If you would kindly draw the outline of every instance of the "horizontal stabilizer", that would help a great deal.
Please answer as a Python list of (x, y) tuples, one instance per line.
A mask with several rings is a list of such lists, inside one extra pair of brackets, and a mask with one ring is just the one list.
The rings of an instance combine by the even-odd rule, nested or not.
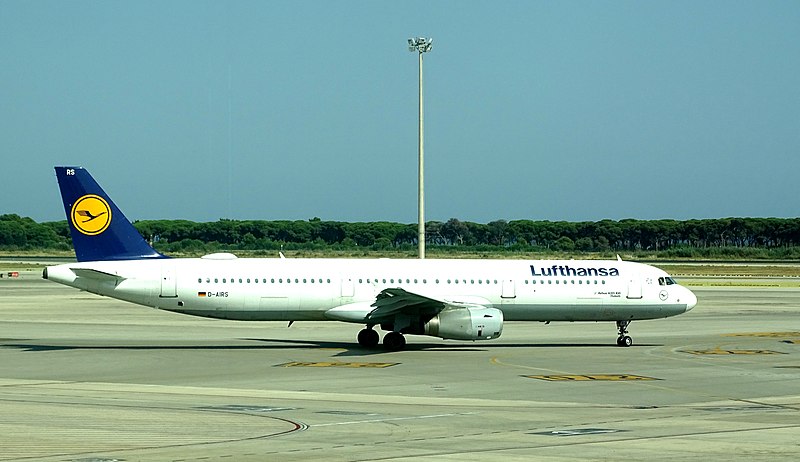
[(127, 278), (125, 277), (104, 272), (93, 269), (85, 268), (69, 268), (75, 275), (79, 277), (101, 281), (105, 281), (112, 282), (118, 284)]

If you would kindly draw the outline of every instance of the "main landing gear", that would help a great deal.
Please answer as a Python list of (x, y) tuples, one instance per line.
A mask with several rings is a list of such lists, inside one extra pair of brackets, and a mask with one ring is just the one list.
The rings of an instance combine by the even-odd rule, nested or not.
[(623, 347), (630, 347), (632, 344), (632, 338), (626, 334), (628, 333), (627, 328), (631, 321), (617, 321), (616, 324), (619, 332), (619, 336), (617, 340), (617, 345)]
[[(369, 348), (373, 348), (377, 346), (380, 339), (378, 333), (372, 329), (372, 325), (366, 328), (361, 330), (358, 335), (358, 342), (362, 347)], [(383, 343), (386, 349), (394, 351), (401, 350), (405, 347), (406, 343), (405, 337), (400, 332), (389, 332), (384, 337)]]

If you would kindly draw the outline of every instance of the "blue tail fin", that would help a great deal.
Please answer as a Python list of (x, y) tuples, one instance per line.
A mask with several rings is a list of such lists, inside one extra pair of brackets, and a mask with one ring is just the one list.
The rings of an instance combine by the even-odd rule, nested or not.
[(155, 251), (144, 239), (87, 171), (80, 167), (55, 167), (56, 174), (76, 255), (78, 261), (128, 260), (166, 257)]

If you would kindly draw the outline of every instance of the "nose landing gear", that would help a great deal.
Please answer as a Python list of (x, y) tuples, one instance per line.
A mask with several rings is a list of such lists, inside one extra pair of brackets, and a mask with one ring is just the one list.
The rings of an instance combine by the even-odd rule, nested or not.
[(630, 347), (632, 344), (632, 338), (626, 334), (628, 333), (627, 328), (631, 321), (617, 321), (616, 323), (618, 330), (619, 335), (617, 341), (617, 345), (623, 347)]

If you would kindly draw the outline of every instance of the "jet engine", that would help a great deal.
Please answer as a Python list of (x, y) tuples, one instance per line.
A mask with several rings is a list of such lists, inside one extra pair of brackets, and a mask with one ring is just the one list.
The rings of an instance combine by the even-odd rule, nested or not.
[(469, 306), (449, 307), (444, 310), (424, 324), (424, 334), (445, 339), (464, 340), (487, 340), (496, 338), (501, 335), (503, 326), (503, 313), (498, 309), (477, 305), (467, 305)]

